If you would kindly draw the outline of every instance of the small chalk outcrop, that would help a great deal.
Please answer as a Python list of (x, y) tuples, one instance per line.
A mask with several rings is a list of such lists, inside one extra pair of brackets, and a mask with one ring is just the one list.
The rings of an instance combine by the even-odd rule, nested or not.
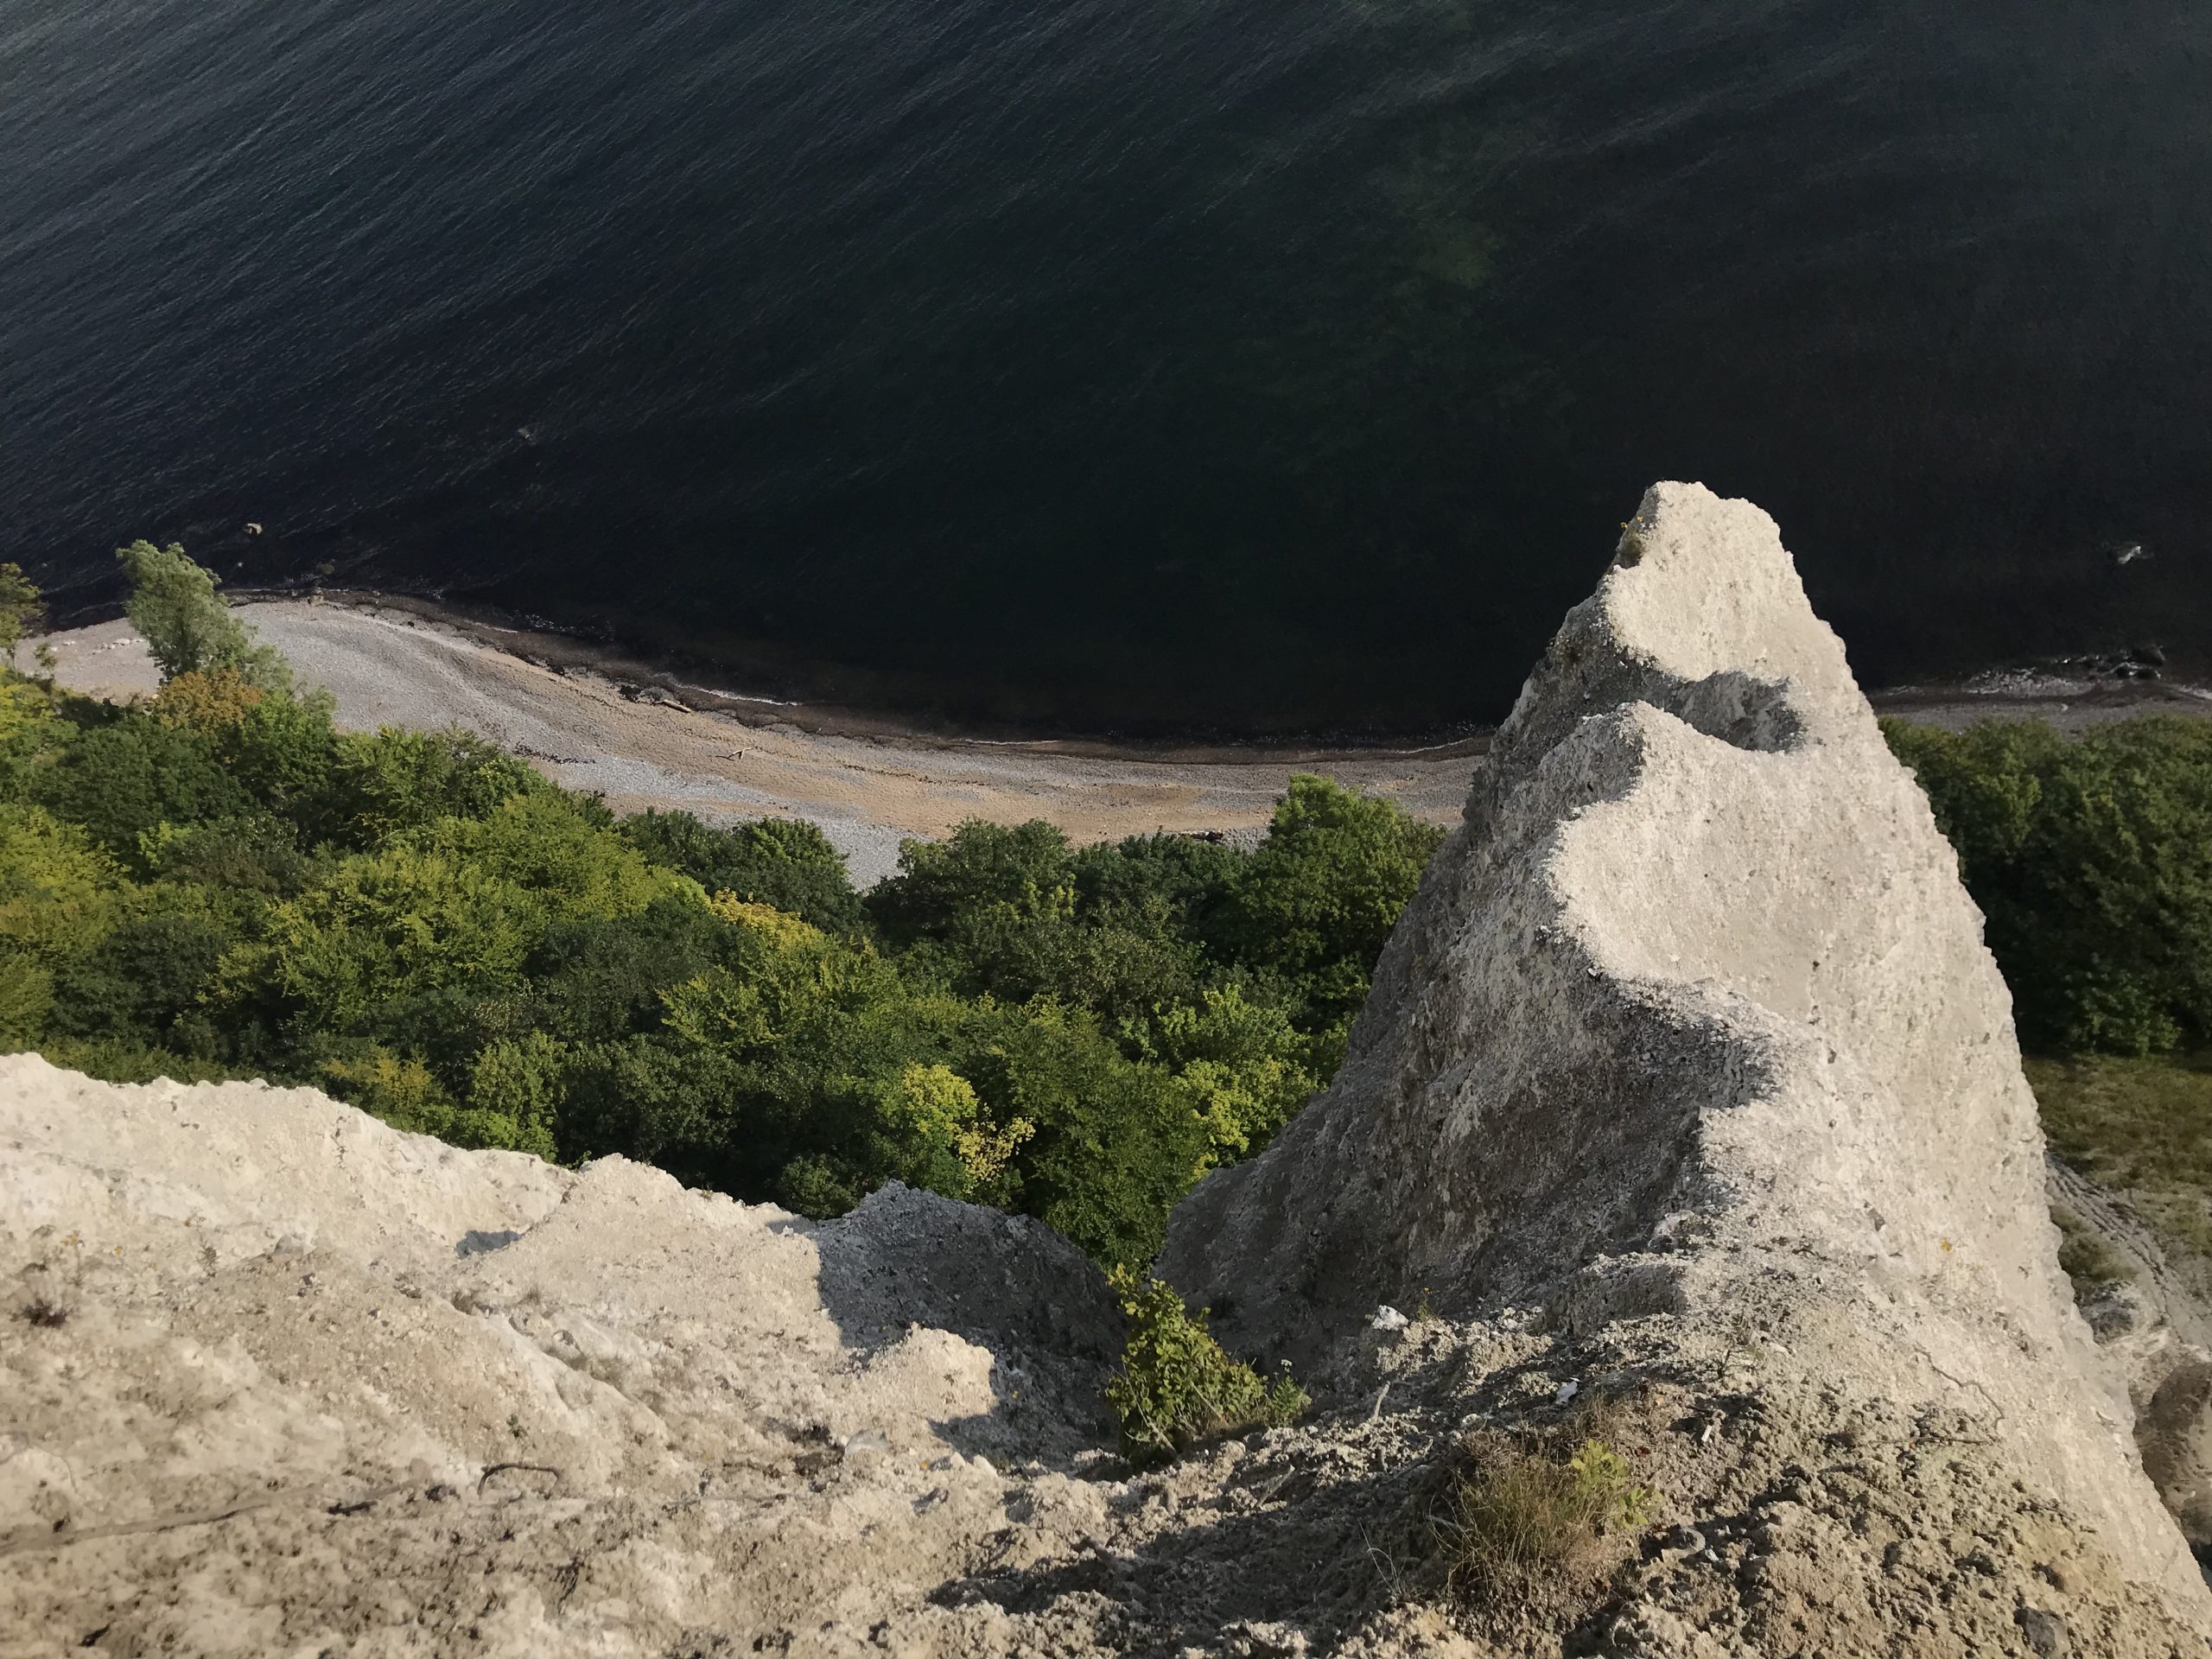
[(2212, 1602), (2138, 1459), (2125, 1388), (2100, 1358), (2057, 1268), (2035, 1105), (2022, 1075), (2005, 990), (1922, 791), (1889, 753), (1835, 635), (1815, 616), (1770, 518), (1694, 485), (1661, 484), (1649, 492), (1593, 596), (1569, 614), (1478, 772), (1466, 810), (1389, 944), (1337, 1081), (1255, 1161), (1212, 1175), (1175, 1215), (1162, 1268), (1235, 1344), (1316, 1362), (1374, 1305), (1426, 1296), (1447, 1316), (1527, 1306), (1554, 1333), (1659, 1336), (1674, 1351), (1758, 1361), (1745, 1386), (1961, 1411), (2023, 1481), (2091, 1526), (2129, 1578), (2158, 1588), (2177, 1617), (2203, 1625)]

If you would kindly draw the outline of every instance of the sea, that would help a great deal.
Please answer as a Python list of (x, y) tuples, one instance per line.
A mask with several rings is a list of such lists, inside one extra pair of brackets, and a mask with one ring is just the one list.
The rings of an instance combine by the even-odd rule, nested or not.
[(0, 543), (74, 617), (114, 604), (118, 543), (180, 540), (234, 587), (371, 586), (478, 607), (659, 656), (732, 686), (970, 720), (1111, 733), (1406, 734), (1496, 719), (1655, 478), (1693, 478), (1770, 509), (1864, 681), (1878, 684), (2144, 645), (2184, 664), (2212, 638), (2212, 6), (2191, 0), (652, 0), (620, 6), (495, 0), (7, 0), (0, 5)]

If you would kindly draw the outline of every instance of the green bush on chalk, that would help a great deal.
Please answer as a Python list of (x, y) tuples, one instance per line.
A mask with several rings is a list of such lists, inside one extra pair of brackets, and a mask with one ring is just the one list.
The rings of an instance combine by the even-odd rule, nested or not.
[(1154, 1462), (1177, 1456), (1207, 1440), (1260, 1427), (1287, 1426), (1304, 1413), (1312, 1399), (1286, 1374), (1271, 1382), (1226, 1352), (1208, 1330), (1205, 1313), (1191, 1313), (1173, 1287), (1122, 1267), (1109, 1274), (1110, 1283), (1129, 1326), (1120, 1368), (1104, 1391), (1120, 1421), (1124, 1450), (1135, 1462)]

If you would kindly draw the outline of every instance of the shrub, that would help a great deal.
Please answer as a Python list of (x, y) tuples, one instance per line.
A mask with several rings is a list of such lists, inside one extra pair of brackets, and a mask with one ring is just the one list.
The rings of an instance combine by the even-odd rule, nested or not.
[(334, 739), (321, 798), (302, 806), (321, 827), (321, 832), (349, 847), (367, 850), (401, 833), (447, 818), (484, 818), (514, 796), (556, 793), (555, 786), (523, 762), (465, 731), (424, 733), (385, 728), (373, 734), (342, 734)]
[(321, 1068), (323, 1084), (333, 1094), (397, 1128), (409, 1132), (450, 1135), (457, 1109), (455, 1102), (418, 1058), (397, 1056), (378, 1048), (355, 1057), (327, 1060)]
[(975, 1088), (992, 1123), (1028, 1122), (1034, 1132), (1015, 1155), (1012, 1204), (1056, 1229), (1103, 1264), (1136, 1264), (1154, 1257), (1162, 1243), (1167, 1214), (1206, 1165), (1210, 1144), (1205, 1125), (1177, 1095), (1163, 1069), (1129, 1061), (1085, 1013), (1040, 1002), (1018, 1010), (986, 1003), (962, 1020), (954, 1065)]
[(73, 728), (59, 715), (60, 696), (48, 685), (12, 676), (0, 662), (0, 801), (22, 801), (29, 798), (35, 778), (67, 744)]
[(326, 693), (302, 698), (269, 695), (247, 706), (237, 724), (220, 732), (218, 743), (226, 764), (267, 814), (290, 823), (302, 848), (343, 839), (353, 826), (342, 814), (350, 802), (340, 801), (335, 785), (342, 747), (332, 722), (333, 702)]
[(1294, 1030), (1284, 1009), (1251, 1001), (1233, 985), (1204, 992), (1195, 1004), (1179, 1004), (1161, 1010), (1141, 1039), (1147, 1058), (1156, 1058), (1173, 1070), (1173, 1090), (1203, 1124), (1210, 1143), (1206, 1167), (1233, 1162), (1262, 1151), (1318, 1086), (1319, 1080), (1304, 1065), (1309, 1044)]
[(36, 625), (43, 611), (41, 593), (28, 578), (16, 562), (0, 563), (0, 670), (11, 671), (16, 652), (26, 632)]
[(768, 1191), (805, 1214), (830, 1214), (892, 1178), (959, 1198), (1005, 1199), (1014, 1188), (1006, 1164), (1029, 1129), (986, 1107), (970, 1080), (950, 1065), (965, 1013), (957, 1003), (915, 995), (880, 955), (766, 907), (719, 895), (713, 902), (733, 945), (714, 966), (663, 993), (670, 1058), (707, 1054), (728, 1068), (721, 1151), (702, 1147), (695, 1155), (716, 1171), (717, 1182), (743, 1192), (769, 1173)]
[(547, 925), (545, 906), (537, 896), (485, 869), (436, 853), (404, 845), (340, 861), (324, 882), (270, 911), (262, 940), (233, 951), (224, 965), (225, 997), (243, 1003), (265, 987), (305, 1030), (344, 1033), (357, 1030), (377, 1005), (444, 990), (480, 995), (512, 985)]
[(744, 900), (765, 905), (832, 932), (854, 932), (861, 924), (861, 901), (852, 887), (842, 857), (813, 823), (796, 819), (770, 819), (716, 830), (686, 812), (650, 810), (625, 821), (620, 832), (647, 860), (689, 875), (708, 893), (728, 892)]
[(92, 949), (112, 925), (128, 887), (116, 862), (92, 843), (83, 830), (38, 807), (0, 806), (0, 950), (15, 950), (51, 967)]
[(1076, 899), (1071, 849), (1064, 834), (1040, 819), (1009, 828), (975, 819), (963, 823), (943, 842), (910, 840), (901, 844), (899, 873), (872, 889), (866, 901), (870, 914), (891, 944), (905, 946), (927, 938), (959, 950), (983, 930), (1001, 930), (1007, 925), (1072, 918)]
[(168, 678), (147, 709), (159, 723), (207, 735), (218, 735), (242, 726), (252, 709), (265, 699), (267, 693), (231, 666), (185, 671)]
[(442, 818), (408, 835), (405, 844), (500, 880), (536, 897), (543, 906), (548, 919), (613, 919), (639, 913), (661, 896), (704, 899), (694, 885), (653, 867), (621, 837), (592, 823), (573, 798), (549, 791), (512, 794), (478, 816)]
[(1238, 961), (1275, 969), (1288, 979), (1308, 1031), (1337, 1034), (1334, 1047), (1365, 1000), (1373, 967), (1444, 833), (1385, 799), (1363, 796), (1317, 776), (1297, 776), (1277, 805), (1268, 837), (1236, 874), (1210, 928), (1216, 950)]
[(76, 733), (53, 764), (35, 773), (29, 792), (58, 817), (84, 828), (105, 849), (128, 864), (139, 865), (141, 838), (163, 824), (185, 825), (248, 817), (256, 810), (252, 797), (223, 766), (213, 745), (196, 733), (162, 723), (140, 712), (127, 712), (105, 724)]
[(1141, 911), (1157, 903), (1184, 928), (1196, 929), (1211, 914), (1249, 855), (1225, 843), (1178, 834), (1160, 833), (1086, 847), (1074, 854), (1071, 867), (1080, 911), (1093, 914)]
[(991, 1121), (969, 1082), (944, 1064), (910, 1061), (893, 1077), (884, 1077), (875, 1090), (865, 1142), (868, 1167), (856, 1171), (870, 1187), (891, 1177), (969, 1202), (1004, 1203), (1008, 1189), (1008, 1168), (1015, 1154), (1033, 1135), (1033, 1125), (1019, 1117), (1002, 1127)]
[(542, 1121), (518, 1121), (505, 1113), (460, 1105), (419, 1058), (397, 1055), (375, 1046), (355, 1057), (328, 1059), (321, 1066), (320, 1081), (333, 1094), (401, 1130), (432, 1135), (465, 1148), (517, 1150), (550, 1157), (552, 1140)]
[(158, 1046), (167, 1044), (180, 1017), (195, 1009), (201, 989), (211, 982), (225, 951), (233, 941), (229, 931), (212, 914), (175, 912), (127, 917), (89, 950), (61, 964), (54, 973), (49, 1028), (59, 1038), (103, 1039)]
[(977, 927), (964, 942), (966, 963), (956, 983), (964, 992), (1017, 1002), (1044, 997), (1094, 1013), (1109, 1031), (1141, 1020), (1163, 1006), (1194, 1001), (1199, 995), (1203, 967), (1196, 947), (1176, 938), (1165, 912), (1151, 907), (1098, 917), (1041, 918), (1027, 924)]
[(665, 1009), (663, 993), (702, 975), (710, 967), (736, 960), (744, 944), (709, 908), (679, 894), (663, 894), (632, 917), (556, 920), (526, 963), (539, 1019), (547, 1031), (575, 1044), (608, 1042), (659, 1028)]
[(166, 883), (199, 887), (233, 901), (251, 898), (280, 898), (296, 895), (326, 872), (325, 867), (296, 849), (290, 824), (275, 817), (250, 817), (182, 827), (164, 823), (139, 838), (139, 858), (151, 878)]
[(498, 1039), (480, 1050), (472, 1062), (468, 1105), (487, 1120), (479, 1132), (498, 1134), (497, 1144), (551, 1159), (555, 1154), (554, 1125), (569, 1058), (565, 1046), (542, 1033), (532, 1031), (518, 1039)]
[(101, 1039), (89, 1041), (49, 1040), (40, 1045), (39, 1052), (53, 1065), (111, 1083), (144, 1084), (164, 1078), (181, 1083), (215, 1082), (242, 1075), (218, 1060), (124, 1039)]
[(1110, 1283), (1130, 1326), (1120, 1370), (1106, 1389), (1106, 1397), (1121, 1421), (1123, 1448), (1133, 1461), (1142, 1463), (1172, 1458), (1209, 1439), (1259, 1427), (1287, 1425), (1303, 1413), (1312, 1402), (1287, 1374), (1270, 1385), (1250, 1366), (1231, 1357), (1208, 1331), (1205, 1311), (1192, 1315), (1173, 1287), (1155, 1279), (1139, 1280), (1134, 1269), (1121, 1266), (1109, 1274)]
[(910, 972), (938, 981), (963, 995), (988, 995), (1016, 1002), (1050, 993), (1059, 961), (1077, 946), (1071, 851), (1064, 835), (1039, 819), (1012, 828), (970, 819), (942, 842), (912, 840), (901, 842), (899, 874), (876, 885), (863, 902), (879, 935), (903, 957)]
[(33, 956), (19, 950), (0, 949), (0, 1047), (10, 1052), (36, 1046), (46, 1029), (54, 1001), (53, 972)]

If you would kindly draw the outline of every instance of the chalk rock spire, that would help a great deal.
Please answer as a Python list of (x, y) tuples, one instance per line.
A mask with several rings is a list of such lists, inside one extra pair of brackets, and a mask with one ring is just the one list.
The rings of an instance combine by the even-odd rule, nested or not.
[(2126, 1395), (2100, 1363), (2057, 1267), (2035, 1104), (2022, 1074), (2007, 992), (1922, 791), (1889, 752), (1835, 634), (1815, 615), (1769, 516), (1694, 484), (1660, 483), (1648, 493), (1592, 597), (1570, 613), (1476, 774), (1465, 812), (1389, 943), (1341, 1072), (1257, 1160), (1211, 1175), (1175, 1213), (1160, 1268), (1236, 1346), (1319, 1363), (1376, 1305), (1427, 1297), (1446, 1315), (1535, 1306), (1554, 1332), (1586, 1332), (1647, 1320), (1682, 1353), (1726, 1330), (1760, 1329), (1774, 1365), (1871, 1397), (1949, 1402), (2003, 1440), (2018, 1471), (2092, 1524), (2126, 1572), (2200, 1624), (2212, 1601), (2136, 1458)]

